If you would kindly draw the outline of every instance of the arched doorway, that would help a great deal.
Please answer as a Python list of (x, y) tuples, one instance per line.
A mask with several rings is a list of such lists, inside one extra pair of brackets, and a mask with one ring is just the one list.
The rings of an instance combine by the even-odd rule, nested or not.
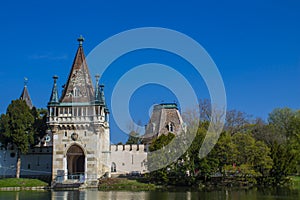
[(111, 172), (116, 172), (116, 165), (113, 161), (111, 167)]
[(67, 154), (67, 165), (68, 175), (68, 179), (79, 179), (85, 172), (85, 156), (83, 151), (82, 148), (77, 145), (73, 145), (68, 149)]

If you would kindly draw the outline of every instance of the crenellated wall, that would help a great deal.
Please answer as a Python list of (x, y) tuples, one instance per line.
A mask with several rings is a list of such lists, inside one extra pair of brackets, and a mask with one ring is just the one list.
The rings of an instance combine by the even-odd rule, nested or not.
[(125, 174), (129, 173), (133, 171), (138, 171), (142, 173), (148, 172), (147, 171), (147, 155), (146, 146), (141, 144), (139, 145), (112, 145), (110, 146), (111, 158), (111, 173), (114, 174), (114, 173), (119, 174)]

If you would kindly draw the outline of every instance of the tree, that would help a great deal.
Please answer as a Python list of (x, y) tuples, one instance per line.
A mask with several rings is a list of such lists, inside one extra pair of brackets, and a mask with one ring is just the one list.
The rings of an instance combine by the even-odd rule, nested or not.
[(129, 137), (126, 143), (127, 144), (139, 144), (140, 143), (140, 139), (139, 134), (133, 131), (131, 131), (129, 135)]
[[(174, 139), (175, 139), (175, 135), (172, 133), (168, 133), (167, 135), (163, 134), (156, 138), (152, 140), (152, 141), (149, 147), (149, 152), (147, 157), (148, 161), (148, 169), (150, 170), (150, 174), (149, 175), (151, 180), (157, 182), (166, 184), (169, 181), (168, 176), (168, 168), (170, 168), (170, 166), (165, 166), (166, 161), (168, 160), (168, 156), (171, 152), (167, 149), (164, 148)], [(154, 154), (150, 153), (153, 152), (157, 150), (162, 150), (164, 154), (163, 156), (161, 155)], [(151, 170), (156, 168), (159, 164), (159, 169), (154, 171)]]
[(31, 111), (32, 114), (34, 118), (33, 128), (34, 130), (34, 144), (35, 144), (39, 143), (41, 138), (45, 135), (48, 128), (47, 123), (47, 110), (45, 109), (38, 109), (34, 107), (33, 107)]
[(27, 105), (25, 101), (21, 100), (13, 100), (7, 109), (6, 114), (2, 114), (0, 120), (0, 129), (1, 139), (3, 143), (7, 146), (9, 144), (15, 146), (17, 149), (17, 155), (16, 174), (16, 178), (20, 178), (21, 159), (20, 154), (26, 154), (28, 151), (30, 145), (34, 143), (33, 136), (33, 128), (34, 118), (29, 107)]
[(292, 129), (291, 124), (292, 120), (295, 116), (295, 112), (289, 108), (276, 108), (270, 113), (268, 118), (269, 124), (273, 125), (275, 127), (277, 134), (283, 135), (286, 138), (290, 136)]
[(208, 156), (208, 159), (212, 160), (217, 163), (218, 169), (219, 172), (225, 176), (225, 174), (224, 167), (227, 165), (232, 165), (237, 162), (237, 148), (236, 144), (232, 141), (232, 137), (230, 133), (224, 132), (220, 135), (220, 137), (217, 143)]
[(243, 132), (247, 127), (250, 123), (250, 116), (243, 112), (235, 110), (231, 110), (226, 112), (226, 121), (224, 129), (230, 133), (232, 135), (239, 132)]
[(276, 142), (271, 146), (272, 151), (272, 157), (274, 162), (274, 166), (272, 169), (272, 174), (275, 178), (276, 183), (280, 182), (288, 175), (296, 172), (297, 166), (300, 160), (300, 148), (299, 144), (300, 134), (300, 113), (293, 110), (289, 108), (277, 108), (272, 111), (269, 115), (269, 124), (273, 126), (276, 137), (283, 137), (282, 143)]

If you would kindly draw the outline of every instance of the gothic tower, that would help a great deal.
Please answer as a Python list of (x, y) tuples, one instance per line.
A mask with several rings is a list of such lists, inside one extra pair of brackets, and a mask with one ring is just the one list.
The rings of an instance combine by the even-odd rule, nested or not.
[(173, 133), (173, 134), (177, 135), (185, 131), (185, 124), (182, 119), (181, 115), (179, 111), (176, 103), (165, 103), (157, 105), (153, 106), (153, 111), (150, 119), (149, 122), (145, 128), (145, 133), (142, 137), (142, 142), (145, 144), (150, 144), (152, 140), (158, 137), (163, 134)]
[(48, 123), (53, 135), (53, 151), (52, 180), (66, 181), (70, 179), (75, 180), (89, 184), (96, 184), (98, 179), (110, 170), (110, 158), (109, 153), (110, 137), (108, 117), (109, 112), (105, 103), (104, 92), (103, 90), (104, 86), (99, 84), (99, 75), (96, 75), (96, 84), (94, 89), (88, 67), (86, 62), (82, 44), (84, 40), (82, 36), (78, 39), (79, 45), (68, 79), (65, 85), (60, 99), (58, 95), (57, 81), (58, 77), (56, 76), (53, 77), (54, 81), (52, 92), (48, 106)]

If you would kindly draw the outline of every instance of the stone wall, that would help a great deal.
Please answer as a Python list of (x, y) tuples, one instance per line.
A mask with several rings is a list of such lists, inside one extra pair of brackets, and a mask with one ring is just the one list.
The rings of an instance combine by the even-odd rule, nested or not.
[[(20, 176), (23, 177), (49, 176), (51, 176), (52, 170), (52, 147), (36, 147), (29, 149), (29, 152), (25, 155), (21, 155), (21, 169)], [(16, 163), (17, 161), (16, 150), (7, 150), (3, 148), (2, 148), (0, 152), (0, 177), (15, 177), (16, 173)]]
[(133, 171), (137, 171), (143, 173), (147, 172), (147, 157), (146, 146), (144, 145), (112, 145), (110, 146), (111, 158), (111, 173), (114, 174), (125, 174), (129, 173)]

